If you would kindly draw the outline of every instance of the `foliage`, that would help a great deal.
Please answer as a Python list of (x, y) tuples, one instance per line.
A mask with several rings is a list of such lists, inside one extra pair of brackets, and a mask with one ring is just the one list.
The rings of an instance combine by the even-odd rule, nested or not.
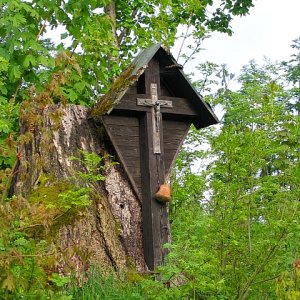
[[(252, 4), (252, 0), (224, 1), (220, 7), (207, 14), (207, 7), (212, 7), (213, 1), (172, 1), (168, 0), (160, 1), (143, 1), (135, 0), (124, 2), (120, 1), (98, 0), (88, 2), (84, 1), (70, 1), (66, 2), (45, 0), (28, 2), (20, 0), (13, 1), (1, 0), (0, 47), (1, 77), (0, 81), (1, 103), (11, 99), (20, 101), (26, 98), (26, 89), (32, 85), (40, 92), (56, 73), (67, 68), (68, 63), (57, 56), (59, 54), (66, 54), (77, 62), (76, 70), (68, 70), (68, 83), (62, 81), (60, 101), (62, 97), (73, 103), (90, 103), (106, 90), (111, 80), (120, 70), (120, 63), (126, 63), (126, 59), (132, 56), (137, 50), (154, 42), (163, 42), (167, 45), (173, 45), (178, 25), (189, 25), (194, 26), (194, 36), (205, 36), (211, 29), (231, 33), (230, 22), (233, 16), (247, 14)], [(61, 32), (60, 37), (53, 38), (54, 29)]]
[(38, 116), (32, 112), (32, 107), (37, 105), (41, 111), (49, 104), (58, 103), (70, 103), (91, 105), (106, 92), (112, 81), (138, 50), (155, 42), (163, 42), (169, 46), (173, 44), (178, 26), (183, 25), (192, 26), (195, 38), (204, 37), (211, 29), (231, 33), (230, 22), (233, 16), (247, 14), (252, 5), (252, 0), (225, 1), (211, 14), (207, 14), (207, 8), (213, 6), (213, 1), (144, 1), (134, 0), (125, 2), (104, 0), (82, 1), (34, 0), (30, 1), (18, 0), (14, 1), (0, 0), (0, 146), (0, 190), (3, 194), (2, 198), (6, 196), (7, 187), (13, 174), (17, 145), (20, 147), (26, 137), (17, 137), (19, 119), (26, 120), (28, 127), (32, 128), (40, 121)]
[[(260, 67), (252, 62), (244, 68), (240, 79), (241, 87), (238, 92), (229, 91), (226, 84), (213, 96), (209, 96), (215, 105), (221, 105), (225, 113), (221, 126), (214, 129), (206, 129), (199, 132), (192, 128), (185, 146), (179, 155), (173, 177), (173, 201), (171, 207), (173, 242), (165, 246), (171, 249), (165, 266), (161, 267), (157, 276), (159, 280), (137, 276), (130, 287), (132, 295), (146, 299), (299, 299), (299, 213), (299, 177), (299, 148), (300, 120), (298, 114), (288, 106), (294, 99), (293, 91), (285, 90), (284, 77), (280, 77), (280, 70), (278, 66), (270, 64)], [(214, 65), (218, 80), (227, 80), (226, 76), (231, 77), (230, 72), (218, 77), (220, 68)], [(118, 296), (124, 293), (117, 289), (125, 284), (114, 280)], [(206, 168), (199, 165), (199, 160), (206, 160)], [(207, 83), (211, 84), (210, 78)]]
[(299, 269), (297, 265), (295, 269), (290, 272), (286, 271), (281, 274), (276, 281), (276, 294), (279, 300), (280, 299), (285, 299), (294, 300), (298, 299), (300, 295), (299, 274)]
[[(269, 64), (261, 67), (252, 62), (244, 68), (240, 77), (241, 89), (236, 93), (225, 88), (218, 91), (215, 96), (210, 98), (225, 111), (221, 127), (210, 133), (206, 130), (198, 135), (200, 143), (206, 140), (211, 146), (196, 152), (186, 147), (177, 162), (177, 180), (174, 184), (176, 193), (172, 210), (176, 209), (176, 213), (173, 217), (173, 228), (174, 240), (168, 264), (163, 272), (181, 278), (184, 295), (198, 299), (272, 299), (284, 294), (283, 299), (297, 299), (293, 284), (296, 279), (290, 278), (284, 272), (291, 269), (292, 262), (299, 257), (299, 192), (299, 148), (300, 118), (293, 110), (288, 110), (290, 102), (294, 100), (293, 91), (284, 90), (284, 77), (279, 77), (280, 71), (277, 66)], [(208, 154), (211, 158), (207, 168), (196, 174), (190, 170), (191, 163), (195, 163), (197, 158), (206, 158)], [(188, 197), (184, 202), (178, 199)]]
[(87, 278), (82, 278), (83, 283), (80, 288), (75, 280), (73, 283), (73, 285), (69, 293), (73, 295), (72, 299), (90, 300), (99, 299), (108, 300), (112, 299), (121, 300), (125, 299), (132, 300), (140, 300), (145, 299), (143, 295), (144, 295), (142, 288), (139, 284), (127, 283), (120, 275), (120, 277), (112, 272), (105, 276), (99, 267), (94, 266), (91, 269)]
[[(50, 299), (51, 295), (55, 294), (59, 295), (61, 286), (56, 284), (51, 278), (56, 275), (54, 271), (59, 255), (57, 245), (55, 245), (55, 239), (47, 232), (56, 215), (54, 209), (47, 209), (42, 205), (31, 205), (24, 199), (22, 203), (19, 199), (13, 199), (2, 207), (0, 212), (1, 218), (1, 224), (0, 242), (1, 246), (0, 253), (0, 268), (1, 272), (0, 281), (1, 286), (0, 293), (1, 299), (33, 299)], [(37, 228), (43, 229), (40, 233), (38, 242), (34, 231)], [(57, 297), (57, 299), (63, 299), (63, 297)]]
[(283, 62), (282, 64), (286, 72), (286, 75), (288, 82), (292, 84), (292, 87), (291, 92), (294, 98), (291, 102), (289, 106), (290, 109), (294, 109), (299, 115), (300, 107), (300, 54), (300, 38), (298, 38), (293, 41), (293, 43), (291, 47), (297, 51), (297, 52), (292, 55), (291, 59), (287, 62)]
[[(105, 176), (102, 173), (108, 168), (108, 164), (104, 165), (103, 162), (109, 158), (113, 157), (109, 155), (102, 156), (98, 155), (95, 153), (90, 153), (86, 151), (82, 150), (78, 150), (79, 157), (70, 157), (71, 162), (72, 161), (76, 161), (81, 163), (85, 166), (86, 170), (83, 172), (79, 170), (76, 171), (76, 176), (73, 178), (76, 182), (76, 178), (78, 177), (85, 182), (88, 183), (88, 182), (103, 181), (105, 180)], [(109, 164), (110, 166), (118, 164), (117, 162), (110, 162)]]
[[(0, 289), (0, 297), (6, 299), (70, 299), (69, 295), (62, 290), (68, 283), (68, 278), (61, 278), (57, 272), (58, 262), (64, 254), (55, 242), (56, 225), (61, 221), (70, 222), (90, 203), (90, 190), (80, 184), (105, 179), (102, 174), (101, 160), (95, 160), (95, 156), (81, 153), (86, 166), (75, 176), (64, 181), (60, 181), (49, 173), (41, 177), (39, 185), (27, 200), (20, 196), (7, 199), (7, 194), (18, 158), (17, 150), (33, 138), (32, 132), (41, 124), (41, 115), (46, 106), (56, 103), (64, 104), (71, 103), (91, 106), (107, 91), (113, 79), (138, 50), (154, 42), (164, 42), (168, 47), (174, 44), (178, 27), (183, 25), (192, 28), (192, 34), (197, 41), (206, 37), (210, 31), (216, 30), (231, 34), (230, 21), (235, 16), (247, 14), (252, 4), (252, 0), (230, 0), (222, 1), (221, 6), (214, 9), (212, 0), (198, 1), (190, 1), (153, 0), (149, 1), (131, 0), (126, 2), (105, 0), (79, 1), (37, 0), (0, 0), (0, 191), (2, 195), (0, 205)], [(19, 119), (28, 130), (19, 136)], [(53, 122), (58, 124), (59, 115), (53, 117)], [(190, 173), (191, 179), (181, 179), (186, 182), (196, 178)], [(37, 108), (40, 114), (36, 114)]]
[[(92, 197), (90, 188), (84, 187), (83, 183), (105, 180), (104, 176), (98, 172), (104, 171), (105, 167), (99, 165), (103, 158), (95, 154), (79, 151), (80, 158), (72, 158), (83, 164), (86, 171), (90, 172), (89, 176), (83, 172), (64, 180), (60, 180), (54, 177), (41, 176), (39, 180), (39, 186), (33, 191), (28, 199), (13, 197), (0, 206), (0, 287), (0, 297), (6, 299), (52, 299), (71, 299), (70, 295), (64, 290), (70, 279), (56, 272), (60, 261), (68, 260), (71, 252), (81, 256), (80, 248), (64, 251), (57, 242), (57, 226), (71, 224), (76, 219), (80, 218), (82, 210), (91, 205)], [(83, 182), (73, 179), (79, 177)]]
[(206, 182), (205, 178), (199, 175), (203, 169), (203, 164), (205, 164), (207, 157), (206, 151), (201, 146), (206, 142), (205, 133), (203, 136), (199, 136), (197, 129), (192, 126), (185, 142), (177, 158), (176, 164), (172, 172), (171, 180), (172, 182), (172, 202), (170, 208), (170, 215), (171, 221), (179, 213), (177, 209), (190, 203), (195, 203), (201, 201)]

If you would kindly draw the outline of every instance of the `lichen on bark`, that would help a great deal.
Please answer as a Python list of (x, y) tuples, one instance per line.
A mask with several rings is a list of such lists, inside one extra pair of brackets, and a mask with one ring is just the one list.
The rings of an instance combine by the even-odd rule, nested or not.
[[(58, 268), (61, 273), (68, 272), (72, 269), (79, 272), (86, 271), (92, 263), (100, 265), (104, 271), (113, 269), (117, 272), (134, 267), (138, 271), (146, 271), (143, 253), (141, 223), (141, 207), (120, 164), (116, 165), (111, 163), (112, 150), (101, 125), (88, 118), (89, 110), (81, 106), (69, 105), (63, 107), (54, 105), (45, 108), (41, 113), (41, 122), (31, 132), (32, 136), (31, 140), (21, 145), (18, 165), (16, 170), (11, 191), (17, 197), (26, 198), (36, 203), (43, 203), (43, 198), (52, 197), (51, 201), (59, 201), (59, 194), (75, 187), (72, 178), (76, 177), (79, 172), (88, 172), (87, 167), (79, 160), (72, 160), (72, 157), (77, 156), (79, 150), (97, 154), (106, 157), (102, 162), (105, 166), (105, 181), (86, 182), (78, 180), (80, 187), (89, 189), (90, 205), (73, 210), (67, 210), (51, 224), (53, 230), (47, 230), (53, 234), (52, 240), (56, 244), (59, 255)], [(27, 124), (21, 124), (21, 134), (25, 134), (29, 130)], [(52, 116), (59, 111), (61, 112), (60, 122), (54, 121)]]

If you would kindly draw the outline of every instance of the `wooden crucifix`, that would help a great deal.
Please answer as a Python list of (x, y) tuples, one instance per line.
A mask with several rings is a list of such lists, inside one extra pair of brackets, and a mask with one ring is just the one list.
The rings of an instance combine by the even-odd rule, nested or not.
[(172, 101), (164, 100), (158, 100), (158, 96), (157, 85), (156, 83), (151, 83), (150, 86), (151, 99), (149, 99), (137, 98), (137, 105), (144, 106), (150, 106), (151, 108), (152, 123), (153, 133), (153, 150), (154, 154), (160, 154), (161, 152), (161, 147), (160, 138), (161, 132), (160, 128), (161, 116), (160, 108), (165, 107), (172, 108)]
[[(144, 257), (149, 269), (154, 270), (157, 266), (162, 265), (167, 251), (162, 246), (169, 241), (170, 232), (167, 205), (159, 203), (154, 196), (161, 184), (164, 184), (189, 128), (192, 123), (198, 128), (205, 127), (217, 123), (217, 119), (209, 107), (192, 87), (182, 72), (177, 66), (174, 58), (162, 47), (158, 44), (151, 47), (141, 52), (129, 69), (124, 71), (113, 87), (99, 104), (100, 111), (102, 105), (111, 101), (116, 103), (111, 110), (110, 114), (101, 116), (102, 122), (136, 194), (142, 203), (142, 222)], [(122, 89), (119, 85), (125, 81), (126, 83)], [(97, 105), (93, 111), (97, 112)]]
[(142, 184), (144, 188), (142, 192), (143, 205), (142, 209), (144, 242), (144, 253), (147, 264), (150, 269), (154, 269), (158, 266), (163, 264), (166, 251), (162, 245), (168, 242), (169, 229), (168, 226), (168, 214), (166, 205), (161, 204), (155, 200), (154, 196), (160, 186), (165, 180), (164, 148), (163, 145), (163, 124), (161, 114), (161, 107), (172, 109), (172, 101), (168, 100), (159, 100), (160, 92), (160, 86), (159, 65), (157, 61), (151, 61), (145, 73), (145, 85), (146, 95), (150, 95), (152, 99), (137, 98), (137, 106), (151, 107), (146, 112), (144, 116), (141, 120), (141, 136), (145, 136), (141, 140), (141, 149), (144, 149), (141, 164)]

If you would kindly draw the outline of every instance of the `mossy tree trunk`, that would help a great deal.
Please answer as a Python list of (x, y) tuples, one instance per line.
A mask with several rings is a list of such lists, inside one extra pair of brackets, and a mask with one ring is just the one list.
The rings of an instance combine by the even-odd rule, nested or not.
[[(56, 245), (57, 259), (57, 268), (61, 273), (68, 272), (71, 268), (80, 272), (87, 269), (93, 263), (101, 266), (102, 270), (110, 270), (121, 271), (130, 268), (143, 272), (147, 269), (145, 265), (143, 254), (141, 223), (141, 204), (135, 195), (125, 174), (120, 164), (113, 164), (117, 159), (101, 125), (88, 118), (88, 109), (80, 106), (70, 105), (65, 107), (59, 106), (46, 107), (43, 111), (37, 112), (39, 122), (30, 123), (30, 118), (23, 116), (21, 123), (21, 133), (24, 137), (24, 141), (19, 150), (19, 162), (16, 168), (11, 193), (28, 201), (44, 207), (46, 216), (41, 224), (37, 224), (36, 228), (43, 227), (43, 235), (52, 235), (52, 242)], [(69, 199), (71, 207), (67, 209), (60, 204), (62, 192), (76, 185), (89, 190), (90, 205), (77, 208), (72, 206), (72, 199)], [(79, 174), (89, 174), (90, 171), (84, 161), (73, 157), (81, 157), (80, 150), (89, 153), (95, 153), (103, 158), (101, 169), (104, 180), (83, 180)], [(67, 184), (67, 188), (63, 188), (63, 184)]]

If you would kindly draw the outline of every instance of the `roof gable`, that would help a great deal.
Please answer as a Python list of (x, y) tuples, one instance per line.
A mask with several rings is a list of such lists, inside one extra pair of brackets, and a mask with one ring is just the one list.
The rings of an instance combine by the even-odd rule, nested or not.
[(105, 114), (109, 114), (122, 100), (122, 98), (131, 86), (135, 84), (147, 68), (150, 61), (154, 59), (159, 61), (160, 69), (160, 74), (163, 85), (167, 86), (169, 91), (176, 97), (186, 98), (196, 112), (198, 116), (191, 119), (191, 122), (199, 129), (214, 124), (218, 123), (218, 119), (209, 106), (203, 99), (201, 95), (197, 92), (183, 72), (181, 66), (177, 64), (175, 59), (168, 50), (159, 43), (157, 43), (146, 49), (142, 50), (129, 66), (116, 79), (109, 90), (92, 109), (91, 117), (98, 118)]

